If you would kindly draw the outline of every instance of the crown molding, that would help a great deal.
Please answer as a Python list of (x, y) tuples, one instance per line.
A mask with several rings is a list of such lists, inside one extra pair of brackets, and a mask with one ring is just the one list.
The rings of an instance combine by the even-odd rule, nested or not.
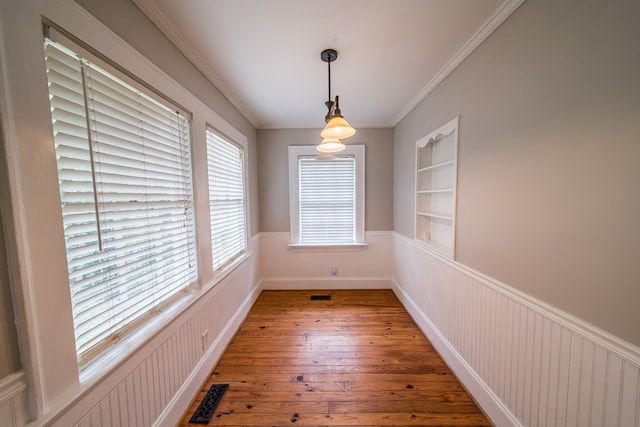
[[(506, 0), (482, 26), (456, 53), (404, 108), (391, 122), (389, 126), (394, 127), (407, 115), (425, 98), (452, 72), (526, 0)], [(259, 124), (257, 120), (224, 83), (216, 73), (200, 55), (180, 34), (173, 25), (150, 0), (132, 0), (143, 12), (163, 33), (205, 76), (225, 97), (254, 127), (258, 128)], [(262, 127), (269, 130), (270, 126)], [(382, 127), (390, 127), (386, 125)]]
[(215, 72), (190, 44), (184, 39), (169, 20), (160, 11), (151, 0), (133, 0), (134, 3), (156, 26), (195, 66), (198, 70), (202, 72), (215, 88), (219, 90), (228, 101), (257, 129), (258, 123), (256, 119), (224, 83)]
[(393, 128), (424, 99), (452, 72), (491, 34), (526, 0), (507, 0), (483, 25), (456, 53), (445, 65), (391, 122)]

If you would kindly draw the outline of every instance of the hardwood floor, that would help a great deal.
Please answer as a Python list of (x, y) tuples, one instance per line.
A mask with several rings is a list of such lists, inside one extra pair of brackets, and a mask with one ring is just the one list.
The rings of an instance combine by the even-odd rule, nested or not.
[[(203, 424), (189, 424), (189, 420), (212, 384), (230, 384), (209, 424), (216, 426), (340, 426), (433, 426), (487, 426), (491, 425), (418, 328), (390, 289), (358, 291), (263, 291), (244, 322), (183, 419), (180, 426), (194, 426)], [(310, 300), (311, 295), (331, 295), (331, 300)]]

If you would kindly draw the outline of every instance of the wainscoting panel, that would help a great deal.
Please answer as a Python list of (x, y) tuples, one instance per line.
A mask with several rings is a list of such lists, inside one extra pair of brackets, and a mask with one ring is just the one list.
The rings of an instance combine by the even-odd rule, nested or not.
[[(287, 248), (288, 233), (268, 233), (251, 239), (252, 255), (172, 322), (165, 329), (99, 382), (68, 400), (64, 408), (46, 419), (36, 421), (32, 426), (175, 426), (263, 288), (365, 286), (393, 287), (402, 302), (442, 356), (497, 426), (593, 426), (640, 427), (640, 350), (571, 316), (472, 270), (430, 252), (414, 241), (395, 233), (376, 232), (368, 236), (369, 248), (360, 251), (296, 252)], [(25, 424), (26, 400), (24, 379), (19, 375), (10, 379), (0, 380), (0, 425), (15, 427)], [(337, 278), (326, 272), (327, 265), (337, 266)], [(207, 330), (209, 339), (203, 342), (202, 333)]]
[(346, 289), (391, 288), (392, 232), (384, 231), (366, 232), (367, 246), (358, 248), (336, 247), (325, 248), (319, 247), (311, 248), (289, 247), (289, 232), (273, 233), (260, 233), (260, 243), (262, 284), (264, 289)]
[(27, 403), (26, 390), (27, 387), (23, 371), (10, 375), (0, 380), (0, 425), (8, 427), (18, 427), (26, 424)]
[[(250, 256), (179, 316), (157, 336), (111, 373), (100, 383), (82, 393), (45, 425), (89, 427), (102, 426), (174, 426), (179, 420), (220, 356), (258, 295), (260, 287), (258, 273), (258, 255)], [(257, 249), (257, 238), (253, 238), (251, 244)], [(203, 331), (208, 331), (207, 338), (203, 338)]]
[(640, 349), (512, 288), (430, 252), (415, 241), (394, 233), (393, 246), (393, 278), (396, 292), (416, 321), (497, 426), (599, 426), (640, 427)]

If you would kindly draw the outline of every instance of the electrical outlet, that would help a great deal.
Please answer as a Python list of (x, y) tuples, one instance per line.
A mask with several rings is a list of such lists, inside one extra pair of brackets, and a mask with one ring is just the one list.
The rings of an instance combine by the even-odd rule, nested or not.
[(209, 332), (207, 328), (202, 334), (202, 351), (205, 351), (207, 342), (208, 342), (208, 334)]

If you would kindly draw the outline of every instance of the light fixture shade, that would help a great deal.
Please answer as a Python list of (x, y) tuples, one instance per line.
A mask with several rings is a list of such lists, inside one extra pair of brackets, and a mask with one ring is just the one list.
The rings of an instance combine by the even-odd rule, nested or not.
[(346, 148), (341, 141), (337, 139), (325, 138), (316, 148), (318, 152), (325, 153), (334, 153), (342, 151)]
[(332, 139), (342, 139), (350, 137), (354, 135), (356, 131), (343, 117), (339, 116), (334, 116), (326, 125), (324, 129), (322, 130), (321, 135), (323, 138)]

